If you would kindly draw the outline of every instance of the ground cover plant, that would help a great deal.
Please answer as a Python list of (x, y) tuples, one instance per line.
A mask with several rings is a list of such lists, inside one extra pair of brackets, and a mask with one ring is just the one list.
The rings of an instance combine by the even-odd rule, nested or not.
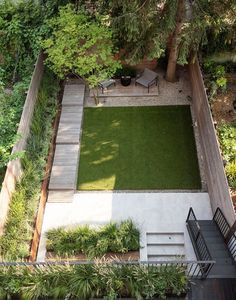
[(44, 172), (52, 131), (52, 122), (56, 112), (57, 106), (56, 97), (57, 99), (58, 83), (56, 78), (48, 71), (43, 78), (34, 112), (29, 136), (25, 153), (21, 160), (22, 161), (23, 173), (21, 180), (17, 185), (16, 190), (13, 195), (10, 205), (6, 225), (5, 223), (4, 234), (0, 240), (0, 257), (4, 257), (6, 259), (24, 258), (28, 256), (30, 243), (34, 225), (34, 220), (40, 195), (42, 181), (45, 175)]
[(86, 300), (96, 298), (101, 298), (109, 300), (114, 300), (121, 297), (132, 297), (138, 300), (145, 299), (151, 299), (159, 297), (164, 299), (167, 294), (179, 295), (187, 291), (187, 277), (185, 274), (185, 267), (176, 265), (170, 265), (161, 267), (155, 266), (139, 265), (119, 265), (100, 263), (95, 264), (73, 265), (52, 265), (30, 266), (24, 266), (0, 267), (0, 299), (7, 299), (18, 296), (18, 299), (25, 299), (29, 300), (38, 299), (73, 299)]
[(197, 157), (190, 110), (188, 106), (163, 106), (161, 107), (147, 107), (85, 108), (82, 138), (81, 142), (80, 161), (78, 179), (78, 190), (84, 190), (143, 189), (198, 189), (201, 187)]
[(131, 220), (127, 220), (120, 223), (113, 222), (99, 228), (92, 228), (88, 226), (79, 226), (70, 229), (62, 228), (53, 229), (47, 232), (47, 251), (51, 251), (58, 256), (73, 256), (80, 253), (85, 254), (89, 258), (101, 257), (109, 252), (120, 253), (126, 253), (129, 251), (139, 250), (139, 238), (140, 234), (138, 229)]

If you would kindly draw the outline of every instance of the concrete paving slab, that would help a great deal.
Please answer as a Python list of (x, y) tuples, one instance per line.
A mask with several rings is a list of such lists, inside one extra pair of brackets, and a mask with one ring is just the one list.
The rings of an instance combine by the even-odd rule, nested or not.
[(73, 190), (76, 188), (77, 172), (77, 167), (76, 165), (70, 166), (57, 166), (53, 165), (50, 178), (49, 186), (49, 190), (64, 190), (69, 189)]
[(73, 201), (73, 199), (74, 191), (70, 190), (69, 191), (65, 190), (60, 190), (62, 191), (49, 191), (48, 196), (47, 202), (52, 203), (69, 203)]
[(64, 89), (64, 93), (62, 101), (62, 106), (75, 105), (83, 106), (84, 100), (85, 85), (83, 84), (67, 84)]
[(54, 166), (72, 166), (77, 165), (78, 161), (79, 151), (79, 145), (61, 144), (57, 144), (56, 146), (53, 163)]
[(58, 144), (79, 144), (81, 124), (77, 123), (79, 124), (73, 123), (75, 124), (60, 123), (58, 129), (57, 137), (56, 142)]

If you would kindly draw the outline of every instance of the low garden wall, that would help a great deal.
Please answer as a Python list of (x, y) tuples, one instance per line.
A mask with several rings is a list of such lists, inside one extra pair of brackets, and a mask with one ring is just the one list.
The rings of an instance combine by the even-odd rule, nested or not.
[[(20, 139), (13, 148), (12, 152), (15, 153), (24, 151), (29, 133), (31, 121), (38, 92), (38, 91), (43, 73), (44, 66), (43, 65), (43, 54), (41, 51), (37, 59), (34, 70), (29, 87), (26, 98), (17, 133), (20, 137)], [(12, 193), (15, 189), (16, 183), (19, 178), (21, 174), (21, 168), (20, 159), (16, 159), (16, 160), (9, 162), (6, 171), (0, 194), (0, 235), (2, 234), (8, 211), (8, 207), (10, 202)]]
[(192, 105), (198, 128), (203, 155), (208, 190), (212, 208), (214, 213), (217, 207), (221, 208), (231, 226), (235, 221), (236, 217), (234, 211), (226, 176), (225, 173), (216, 133), (213, 122), (206, 92), (198, 60), (194, 63), (189, 64), (189, 72), (192, 89), (192, 95), (193, 101)]

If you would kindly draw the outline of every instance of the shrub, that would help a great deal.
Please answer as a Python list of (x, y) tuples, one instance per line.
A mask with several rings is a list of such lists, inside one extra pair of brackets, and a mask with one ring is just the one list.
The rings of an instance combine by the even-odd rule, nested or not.
[(236, 162), (232, 162), (232, 163), (227, 164), (225, 169), (228, 181), (230, 187), (234, 189), (236, 188)]
[(16, 186), (16, 190), (13, 194), (9, 209), (7, 220), (4, 230), (4, 234), (0, 240), (0, 255), (6, 259), (26, 258), (29, 254), (29, 246), (32, 236), (34, 221), (40, 196), (41, 186), (42, 181), (44, 178), (44, 169), (46, 164), (46, 160), (52, 132), (52, 123), (56, 110), (56, 96), (58, 89), (58, 82), (51, 73), (45, 73), (40, 89), (34, 112), (29, 136), (25, 153), (21, 161), (22, 161), (23, 174), (21, 180)]
[(152, 299), (155, 297), (165, 298), (167, 294), (172, 294), (179, 295), (187, 290), (187, 285), (188, 281), (185, 272), (185, 267), (181, 267), (176, 265), (160, 266), (132, 265), (117, 265), (96, 263), (98, 264), (74, 265), (48, 265), (33, 267), (35, 266), (23, 266), (1, 267), (0, 272), (0, 278), (1, 282), (0, 289), (0, 298), (15, 296), (20, 295), (19, 299), (66, 299), (76, 299), (85, 300), (97, 297), (103, 297), (110, 300), (116, 299), (119, 297), (133, 297), (136, 299)]
[(223, 157), (227, 162), (225, 169), (227, 178), (228, 179), (228, 183), (231, 188), (236, 188), (236, 123), (232, 124), (220, 123), (217, 127), (218, 134), (220, 145), (222, 151)]
[(217, 126), (218, 135), (220, 144), (224, 159), (228, 161), (229, 162), (235, 161), (236, 159), (236, 123), (231, 125), (232, 124), (227, 124), (223, 122)]
[(221, 90), (226, 90), (227, 80), (225, 76), (225, 67), (216, 63), (211, 60), (206, 60), (203, 65), (204, 72), (205, 76), (205, 81), (206, 85), (208, 88), (208, 95), (211, 101), (211, 99), (213, 99), (216, 94)]
[(71, 229), (67, 229), (61, 228), (53, 229), (47, 232), (47, 250), (53, 252), (58, 255), (66, 256), (67, 255), (72, 256), (81, 253), (85, 254), (89, 258), (100, 257), (108, 252), (125, 253), (132, 250), (139, 250), (139, 231), (131, 220), (126, 220), (119, 224), (115, 223), (110, 223), (96, 230), (88, 227), (89, 226), (81, 226)]

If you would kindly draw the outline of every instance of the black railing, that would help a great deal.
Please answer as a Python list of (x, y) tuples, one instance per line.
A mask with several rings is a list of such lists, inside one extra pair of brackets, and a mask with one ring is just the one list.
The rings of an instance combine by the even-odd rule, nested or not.
[(213, 266), (215, 262), (213, 261), (195, 261), (179, 260), (174, 261), (142, 261), (138, 262), (132, 261), (123, 261), (103, 262), (105, 261), (97, 262), (90, 261), (84, 262), (76, 261), (72, 261), (64, 262), (66, 261), (42, 262), (0, 262), (0, 267), (13, 266), (11, 267), (18, 266), (34, 267), (45, 266), (43, 267), (50, 266), (65, 266), (72, 265), (70, 266), (80, 265), (84, 265), (103, 264), (108, 266), (113, 265), (120, 267), (127, 265), (141, 266), (154, 267), (164, 270), (172, 266), (176, 268), (179, 268), (184, 271), (188, 279), (204, 279), (205, 277), (206, 266)]
[(188, 231), (195, 251), (197, 258), (201, 261), (207, 261), (206, 265), (201, 265), (202, 269), (202, 271), (206, 278), (214, 263), (212, 265), (212, 258), (211, 256), (205, 240), (201, 232), (201, 230), (199, 224), (192, 208), (191, 206), (186, 221)]
[(236, 233), (234, 232), (232, 232), (232, 230), (229, 224), (220, 208), (217, 208), (215, 213), (213, 217), (213, 219), (215, 222), (221, 233), (230, 252), (233, 258), (235, 263), (236, 263)]

